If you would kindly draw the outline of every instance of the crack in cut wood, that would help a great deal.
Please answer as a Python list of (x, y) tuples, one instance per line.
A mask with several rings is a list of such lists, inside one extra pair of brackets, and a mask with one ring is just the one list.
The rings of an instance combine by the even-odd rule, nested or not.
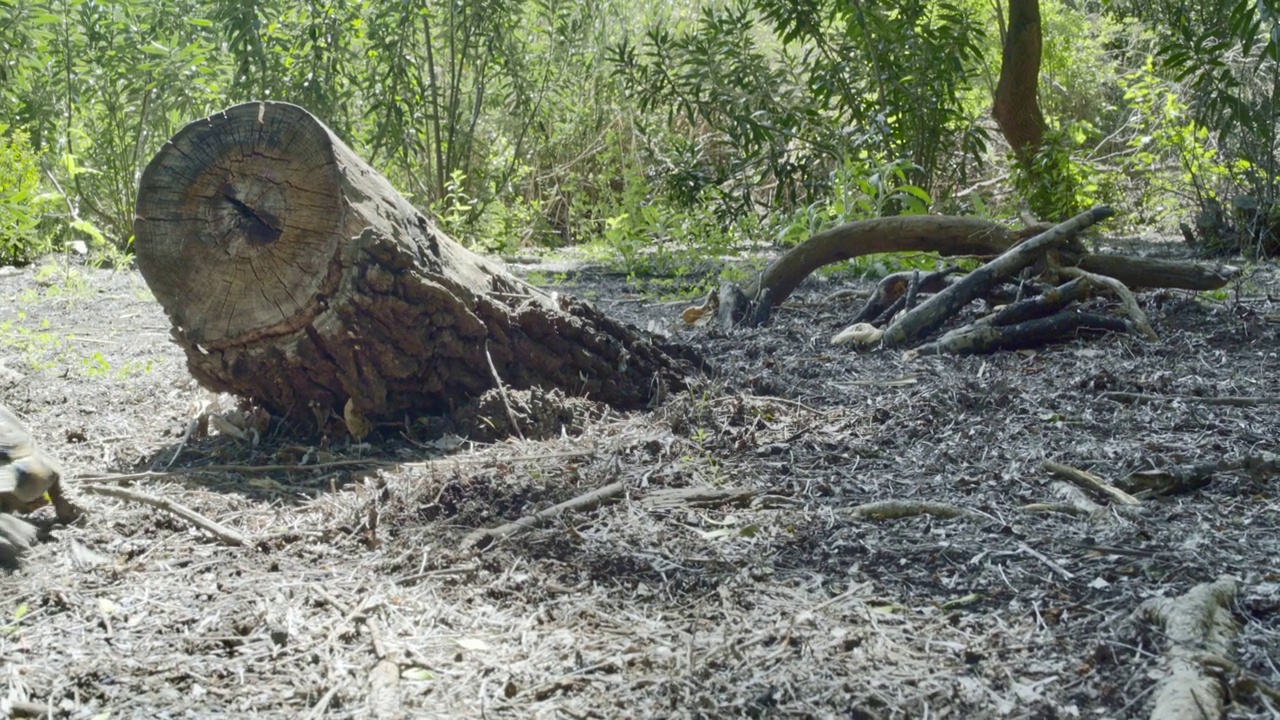
[(277, 241), (282, 233), (279, 220), (271, 213), (264, 210), (257, 210), (233, 195), (234, 189), (229, 186), (224, 186), (222, 195), (237, 211), (243, 219), (251, 221), (248, 225), (240, 224), (250, 244), (258, 245), (266, 245)]

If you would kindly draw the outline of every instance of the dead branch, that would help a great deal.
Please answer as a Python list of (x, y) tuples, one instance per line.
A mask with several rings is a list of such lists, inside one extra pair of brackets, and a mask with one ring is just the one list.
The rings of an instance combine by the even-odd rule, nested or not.
[(1058, 269), (1060, 274), (1079, 279), (1086, 279), (1099, 286), (1107, 288), (1117, 295), (1126, 313), (1130, 317), (1138, 331), (1142, 333), (1148, 340), (1158, 341), (1159, 337), (1151, 326), (1144, 311), (1139, 306), (1136, 299), (1130, 289), (1117, 279), (1088, 272), (1077, 267), (1062, 267)]
[(1050, 341), (1070, 336), (1081, 330), (1091, 330), (1107, 332), (1127, 332), (1130, 326), (1122, 319), (1099, 314), (1064, 311), (1050, 317), (1030, 320), (1013, 325), (997, 326), (982, 322), (971, 324), (948, 332), (936, 341), (919, 346), (914, 352), (921, 355), (949, 354), (971, 354), (986, 353), (1004, 349), (1015, 349), (1041, 346)]
[(1127, 392), (1110, 391), (1101, 393), (1100, 397), (1118, 402), (1129, 403), (1141, 403), (1180, 402), (1208, 405), (1218, 405), (1244, 407), (1280, 404), (1280, 397), (1220, 396), (1158, 395)]
[(529, 529), (540, 527), (556, 517), (568, 511), (587, 512), (614, 501), (625, 492), (625, 484), (620, 482), (611, 484), (497, 527), (477, 529), (464, 537), (461, 543), (462, 547), (483, 550), (498, 540), (508, 538)]
[(1048, 316), (1064, 308), (1070, 304), (1087, 298), (1093, 289), (1091, 280), (1080, 278), (1066, 283), (1060, 286), (1051, 288), (1037, 296), (1015, 302), (1003, 308), (987, 319), (988, 323), (995, 326), (1013, 325), (1030, 320)]
[(1028, 512), (1053, 512), (1072, 515), (1078, 517), (1087, 517), (1100, 521), (1104, 521), (1110, 517), (1105, 508), (1096, 503), (1077, 487), (1066, 482), (1054, 481), (1051, 485), (1051, 490), (1064, 502), (1058, 503), (1036, 503), (1023, 506), (1022, 510)]
[(169, 513), (185, 520), (208, 532), (228, 546), (243, 546), (246, 542), (243, 535), (203, 516), (180, 504), (167, 499), (153, 496), (125, 488), (99, 484), (81, 486), (85, 492), (134, 502), (150, 506)]
[(1111, 499), (1115, 503), (1123, 505), (1139, 505), (1141, 502), (1128, 493), (1107, 483), (1101, 478), (1089, 472), (1065, 465), (1047, 459), (1042, 462), (1042, 467), (1046, 470), (1086, 490)]
[(1228, 658), (1216, 655), (1207, 655), (1200, 659), (1203, 666), (1216, 669), (1237, 677), (1231, 684), (1237, 696), (1247, 693), (1254, 693), (1264, 696), (1274, 702), (1280, 702), (1280, 691), (1263, 682), (1259, 677)]
[(849, 511), (852, 517), (871, 520), (892, 520), (923, 515), (930, 515), (946, 519), (963, 518), (986, 521), (987, 517), (976, 511), (947, 503), (925, 501), (887, 500), (858, 505)]
[(1238, 632), (1238, 626), (1231, 614), (1230, 608), (1238, 591), (1238, 579), (1223, 576), (1214, 582), (1197, 585), (1185, 594), (1176, 598), (1154, 598), (1142, 603), (1130, 620), (1143, 620), (1163, 628), (1168, 645), (1164, 657), (1165, 676), (1158, 683), (1151, 718), (1155, 720), (1215, 720), (1224, 716), (1225, 688), (1217, 678), (1205, 675), (1202, 663), (1206, 657), (1230, 657), (1234, 635)]
[(745, 488), (719, 488), (701, 486), (685, 488), (670, 488), (655, 490), (646, 494), (641, 501), (643, 505), (652, 509), (667, 509), (683, 507), (711, 507), (725, 505), (746, 506), (758, 494), (757, 490)]
[(1145, 496), (1164, 496), (1189, 493), (1201, 489), (1210, 483), (1214, 474), (1219, 471), (1219, 463), (1212, 462), (1185, 466), (1172, 466), (1156, 469), (1133, 472), (1125, 478), (1124, 483), (1127, 490), (1133, 492), (1140, 492)]
[(1077, 254), (1064, 251), (1062, 258), (1064, 264), (1073, 265), (1093, 274), (1115, 278), (1130, 288), (1165, 288), (1203, 291), (1223, 288), (1240, 273), (1239, 269), (1233, 266), (1218, 265), (1212, 267), (1196, 263), (1135, 257), (1103, 253)]
[(1054, 561), (1042, 553), (1032, 548), (1025, 543), (1020, 542), (1017, 547), (1023, 552), (1038, 560), (1047, 567), (1066, 580), (1073, 580), (1074, 574), (1064, 568), (1058, 563)]
[(1022, 506), (1021, 510), (1025, 512), (1036, 513), (1054, 513), (1068, 515), (1075, 517), (1086, 517), (1088, 513), (1078, 508), (1066, 503), (1031, 503)]
[(757, 281), (746, 288), (747, 297), (755, 297), (762, 288), (770, 288), (774, 305), (780, 304), (815, 270), (826, 265), (856, 257), (879, 253), (920, 251), (937, 253), (944, 256), (978, 255), (987, 256), (1000, 254), (1022, 240), (1039, 232), (1043, 227), (1015, 230), (978, 218), (918, 215), (881, 218), (852, 222), (814, 235), (787, 253), (770, 263)]
[(1058, 247), (1086, 228), (1115, 214), (1110, 207), (1098, 206), (1071, 219), (1007, 251), (930, 298), (911, 311), (901, 316), (886, 331), (883, 341), (886, 346), (897, 346), (912, 343), (939, 326), (971, 301), (983, 295), (998, 282), (1029, 265), (1051, 248)]
[[(852, 258), (879, 253), (934, 252), (947, 257), (992, 257), (1005, 252), (1024, 240), (1043, 232), (1051, 226), (1040, 224), (1017, 230), (976, 218), (944, 216), (901, 216), (858, 221), (820, 232), (770, 263), (756, 280), (734, 294), (719, 322), (741, 322), (749, 316), (758, 325), (771, 309), (783, 303), (803, 280), (820, 267)], [(1202, 291), (1220, 289), (1238, 275), (1239, 269), (1229, 266), (1210, 267), (1194, 263), (1085, 252), (1084, 248), (1070, 247), (1061, 249), (1062, 264), (1077, 266), (1088, 273), (1113, 277), (1129, 287), (1162, 287)], [(713, 291), (701, 306), (688, 308), (682, 315), (689, 324), (719, 310), (721, 297)]]
[[(853, 319), (851, 324), (870, 323), (886, 312), (900, 300), (904, 300), (910, 293), (913, 276), (918, 271), (893, 273), (881, 279), (872, 295)], [(935, 293), (945, 289), (947, 276), (957, 273), (960, 268), (951, 267), (919, 277), (917, 292)]]

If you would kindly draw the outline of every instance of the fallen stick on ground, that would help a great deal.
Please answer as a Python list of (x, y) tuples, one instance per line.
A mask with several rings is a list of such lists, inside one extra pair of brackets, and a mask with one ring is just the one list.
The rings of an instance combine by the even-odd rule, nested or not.
[(89, 493), (135, 502), (160, 509), (188, 521), (215, 536), (225, 544), (233, 546), (243, 546), (246, 542), (243, 535), (217, 523), (176, 502), (127, 489), (108, 485), (95, 485), (81, 485), (82, 490)]
[(924, 501), (886, 500), (859, 505), (849, 511), (855, 517), (872, 520), (886, 520), (899, 519), (921, 515), (931, 515), (943, 518), (966, 518), (980, 520), (990, 519), (977, 511), (946, 503)]
[(1046, 470), (1072, 483), (1096, 494), (1108, 497), (1114, 502), (1123, 505), (1139, 505), (1140, 501), (1128, 493), (1107, 483), (1092, 473), (1048, 460), (1043, 460), (1042, 467)]
[(484, 528), (473, 531), (464, 537), (461, 543), (462, 548), (485, 549), (497, 540), (508, 538), (526, 530), (539, 527), (567, 511), (589, 511), (614, 500), (623, 494), (626, 485), (620, 482), (611, 484), (521, 518), (515, 521), (493, 528)]
[(687, 507), (712, 507), (726, 504), (745, 506), (758, 494), (757, 490), (745, 488), (719, 488), (703, 486), (684, 488), (664, 488), (647, 493), (641, 501), (644, 506), (653, 509), (667, 509)]
[(1071, 580), (1075, 578), (1074, 574), (1064, 568), (1059, 564), (1040, 552), (1032, 548), (1025, 543), (1018, 543), (1019, 550), (1042, 562), (1045, 566), (1052, 570), (1066, 580)]
[(249, 473), (291, 471), (295, 472), (324, 470), (342, 467), (392, 468), (423, 469), (459, 464), (469, 464), (487, 462), (518, 462), (551, 459), (588, 457), (595, 455), (594, 448), (578, 451), (537, 453), (508, 456), (479, 454), (449, 455), (423, 461), (401, 462), (373, 459), (349, 459), (302, 465), (294, 464), (246, 465), (212, 465), (188, 467), (173, 471), (152, 471), (136, 473), (76, 476), (72, 479), (78, 483), (87, 484), (120, 483), (140, 480), (175, 477), (186, 474), (236, 472)]
[(1028, 512), (1052, 512), (1072, 515), (1078, 517), (1089, 517), (1098, 522), (1106, 522), (1111, 518), (1106, 509), (1093, 501), (1077, 486), (1061, 481), (1056, 481), (1051, 484), (1052, 491), (1064, 501), (1060, 503), (1035, 503), (1022, 506), (1022, 510)]
[(1207, 397), (1184, 395), (1158, 395), (1112, 391), (1101, 393), (1100, 397), (1118, 402), (1131, 403), (1154, 403), (1180, 401), (1209, 405), (1220, 405), (1246, 407), (1251, 406), (1280, 404), (1280, 397), (1212, 396)]
[(1175, 598), (1154, 598), (1146, 601), (1131, 615), (1131, 620), (1141, 619), (1163, 628), (1168, 647), (1164, 654), (1164, 677), (1158, 681), (1151, 720), (1208, 720), (1225, 717), (1225, 688), (1218, 678), (1203, 673), (1206, 658), (1230, 658), (1233, 637), (1238, 631), (1238, 626), (1231, 614), (1230, 608), (1238, 591), (1238, 581), (1230, 577), (1223, 577), (1214, 582), (1197, 585), (1182, 596)]

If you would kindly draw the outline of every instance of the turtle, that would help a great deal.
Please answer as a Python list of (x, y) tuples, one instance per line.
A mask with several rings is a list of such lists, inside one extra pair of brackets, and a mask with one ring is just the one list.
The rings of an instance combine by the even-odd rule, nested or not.
[(77, 519), (83, 512), (63, 494), (61, 479), (61, 466), (55, 459), (36, 446), (30, 433), (18, 418), (0, 403), (0, 560), (10, 562), (28, 548), (36, 536), (36, 529), (13, 513), (27, 513), (44, 505), (47, 499), (53, 503), (59, 522), (70, 523)]

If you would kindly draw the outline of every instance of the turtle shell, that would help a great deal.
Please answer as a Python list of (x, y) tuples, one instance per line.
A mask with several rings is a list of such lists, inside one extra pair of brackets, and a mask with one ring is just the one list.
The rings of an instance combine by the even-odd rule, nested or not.
[(37, 533), (37, 529), (22, 519), (6, 513), (0, 513), (0, 564), (15, 564), (16, 560), (33, 542)]
[(36, 447), (28, 430), (11, 411), (0, 404), (0, 511), (28, 511), (39, 506), (46, 493), (60, 481), (61, 467), (57, 461)]

